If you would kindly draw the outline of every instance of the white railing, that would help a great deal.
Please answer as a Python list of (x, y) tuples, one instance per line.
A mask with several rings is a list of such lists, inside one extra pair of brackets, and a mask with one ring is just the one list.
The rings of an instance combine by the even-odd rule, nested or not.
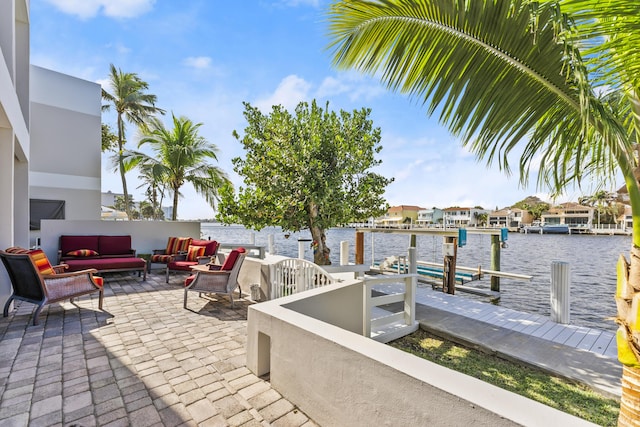
[[(368, 278), (363, 281), (363, 335), (381, 342), (388, 342), (414, 332), (418, 327), (415, 317), (415, 296), (418, 274), (399, 275), (385, 276), (381, 278)], [(378, 308), (393, 303), (403, 303), (402, 311), (392, 312)], [(380, 295), (374, 295), (374, 289), (379, 291)]]
[(321, 267), (313, 263), (303, 259), (290, 258), (278, 262), (270, 266), (270, 299), (275, 299), (322, 286), (325, 286), (334, 283), (334, 278), (326, 271)]

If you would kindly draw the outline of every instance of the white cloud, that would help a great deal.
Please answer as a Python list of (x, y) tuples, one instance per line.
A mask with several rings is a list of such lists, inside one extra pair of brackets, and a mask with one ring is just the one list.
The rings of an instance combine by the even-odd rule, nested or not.
[(210, 67), (212, 59), (210, 57), (202, 56), (196, 57), (187, 57), (183, 62), (186, 66), (198, 69), (206, 69)]
[(106, 17), (121, 18), (132, 18), (143, 14), (151, 10), (156, 0), (46, 0), (51, 4), (64, 13), (75, 15), (82, 19), (86, 19), (94, 17), (101, 11)]
[(262, 112), (270, 111), (273, 105), (281, 105), (288, 110), (293, 110), (297, 105), (299, 103), (308, 99), (309, 97), (309, 92), (311, 88), (311, 84), (296, 75), (289, 75), (282, 80), (274, 92), (270, 95), (261, 99), (257, 99), (254, 103)]

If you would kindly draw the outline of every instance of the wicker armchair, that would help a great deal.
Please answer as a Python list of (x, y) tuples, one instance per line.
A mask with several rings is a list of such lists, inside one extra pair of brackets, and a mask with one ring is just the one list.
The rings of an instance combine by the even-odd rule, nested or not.
[(187, 296), (189, 291), (195, 291), (201, 294), (224, 294), (229, 296), (232, 308), (234, 307), (233, 293), (237, 287), (240, 293), (240, 297), (242, 297), (242, 293), (238, 283), (238, 276), (246, 254), (242, 248), (232, 250), (225, 262), (222, 266), (213, 266), (219, 270), (212, 270), (206, 271), (198, 270), (195, 275), (190, 276), (185, 280), (184, 299), (183, 307), (187, 309)]
[[(14, 300), (20, 300), (35, 304), (38, 306), (33, 316), (33, 324), (37, 325), (40, 312), (44, 305), (69, 299), (73, 302), (74, 298), (99, 291), (99, 309), (102, 310), (104, 292), (102, 278), (92, 276), (97, 270), (91, 269), (68, 273), (58, 273), (64, 266), (52, 267), (44, 256), (47, 266), (42, 266), (42, 251), (33, 251), (41, 257), (34, 259), (31, 253), (8, 253), (0, 250), (0, 256), (12, 283), (13, 293), (4, 306), (3, 316), (7, 317), (10, 304)], [(46, 271), (50, 274), (42, 274), (41, 271)]]

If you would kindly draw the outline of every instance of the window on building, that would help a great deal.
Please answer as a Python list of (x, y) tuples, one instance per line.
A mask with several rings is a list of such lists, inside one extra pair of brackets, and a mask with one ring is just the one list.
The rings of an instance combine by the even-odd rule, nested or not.
[(65, 200), (60, 200), (30, 199), (30, 230), (40, 230), (41, 226), (41, 219), (65, 219)]

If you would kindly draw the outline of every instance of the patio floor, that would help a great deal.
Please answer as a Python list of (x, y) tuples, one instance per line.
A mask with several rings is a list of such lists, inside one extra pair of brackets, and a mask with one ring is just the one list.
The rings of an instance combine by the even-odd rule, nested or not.
[(183, 291), (181, 286), (184, 276), (172, 275), (171, 282), (166, 285), (163, 272), (153, 272), (144, 283), (135, 275), (117, 274), (106, 276), (104, 311), (97, 310), (97, 294), (82, 297), (73, 303), (53, 304), (42, 309), (39, 326), (32, 326), (33, 304), (18, 302), (7, 318), (0, 318), (0, 426), (286, 426), (317, 426), (311, 420), (271, 387), (269, 382), (252, 374), (245, 366), (247, 313), (248, 301), (236, 301), (236, 309), (231, 309), (227, 298), (215, 303), (199, 297), (195, 292), (189, 294), (188, 310), (182, 309)]

